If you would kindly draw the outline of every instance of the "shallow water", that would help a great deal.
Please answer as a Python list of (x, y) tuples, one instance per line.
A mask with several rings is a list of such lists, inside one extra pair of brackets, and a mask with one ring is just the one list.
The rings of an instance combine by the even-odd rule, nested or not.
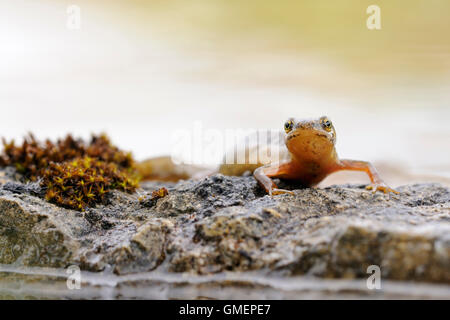
[(67, 274), (65, 269), (33, 268), (19, 268), (6, 265), (0, 265), (0, 298), (31, 299), (161, 299), (389, 299), (450, 299), (450, 286), (446, 285), (422, 284), (409, 282), (382, 281), (381, 290), (368, 290), (365, 279), (353, 279), (343, 280), (321, 279), (310, 277), (293, 277), (285, 278), (278, 276), (266, 277), (253, 272), (241, 273), (222, 273), (206, 276), (197, 276), (189, 274), (167, 274), (156, 272), (143, 273), (120, 276), (109, 274), (81, 272), (81, 288), (69, 290), (67, 284)]

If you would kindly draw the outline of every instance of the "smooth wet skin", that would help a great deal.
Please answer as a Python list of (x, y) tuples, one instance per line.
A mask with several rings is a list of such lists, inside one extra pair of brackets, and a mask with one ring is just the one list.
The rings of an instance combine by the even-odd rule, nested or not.
[(336, 134), (334, 127), (330, 120), (325, 116), (318, 119), (310, 120), (300, 120), (292, 118), (287, 121), (284, 127), (286, 134), (285, 143), (290, 155), (290, 159), (280, 163), (266, 165), (258, 168), (254, 172), (254, 177), (270, 195), (289, 193), (293, 191), (278, 189), (276, 185), (271, 178), (278, 178), (290, 180), (294, 180), (307, 187), (315, 186), (331, 173), (343, 170), (350, 170), (366, 172), (370, 179), (372, 184), (366, 188), (374, 191), (392, 192), (398, 194), (398, 192), (388, 186), (383, 182), (375, 168), (369, 162), (343, 159), (339, 159), (335, 150)]

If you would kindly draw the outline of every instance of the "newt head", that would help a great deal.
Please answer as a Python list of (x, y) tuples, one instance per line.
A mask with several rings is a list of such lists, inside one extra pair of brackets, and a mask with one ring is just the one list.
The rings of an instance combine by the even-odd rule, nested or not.
[(306, 120), (302, 120), (291, 118), (286, 121), (284, 128), (287, 135), (285, 139), (286, 146), (295, 159), (300, 161), (315, 162), (328, 162), (329, 160), (333, 161), (337, 158), (335, 150), (336, 134), (333, 124), (326, 116), (323, 116), (318, 119)]

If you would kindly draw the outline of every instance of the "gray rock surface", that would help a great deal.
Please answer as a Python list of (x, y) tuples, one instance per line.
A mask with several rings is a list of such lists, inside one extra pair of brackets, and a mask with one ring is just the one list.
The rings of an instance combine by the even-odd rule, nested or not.
[[(398, 188), (400, 195), (374, 194), (357, 185), (343, 185), (320, 189), (295, 189), (295, 195), (280, 195), (272, 197), (265, 195), (252, 177), (228, 177), (217, 175), (198, 181), (182, 181), (177, 184), (145, 183), (136, 195), (130, 195), (115, 191), (111, 193), (107, 204), (81, 212), (60, 208), (43, 200), (38, 185), (17, 182), (5, 172), (0, 180), (0, 264), (18, 266), (63, 268), (76, 263), (83, 270), (97, 272), (111, 270), (116, 276), (151, 271), (169, 274), (187, 272), (192, 275), (209, 275), (229, 271), (249, 271), (262, 275), (282, 277), (313, 276), (324, 278), (367, 278), (367, 266), (379, 265), (383, 279), (450, 284), (450, 190), (438, 184), (409, 185)], [(138, 198), (162, 186), (168, 187), (169, 195), (156, 201), (139, 201)], [(281, 185), (286, 188), (294, 186)]]

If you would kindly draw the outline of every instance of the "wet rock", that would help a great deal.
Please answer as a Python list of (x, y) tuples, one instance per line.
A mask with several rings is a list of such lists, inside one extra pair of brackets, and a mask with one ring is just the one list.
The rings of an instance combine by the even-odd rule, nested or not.
[[(263, 275), (291, 276), (310, 275), (326, 278), (367, 278), (367, 268), (371, 265), (378, 265), (384, 279), (445, 283), (450, 283), (450, 190), (438, 184), (418, 184), (399, 187), (400, 195), (374, 194), (358, 185), (343, 185), (320, 189), (295, 189), (295, 194), (270, 197), (263, 192), (252, 177), (228, 177), (217, 175), (198, 181), (182, 181), (176, 184), (166, 183), (145, 183), (135, 196), (115, 191), (109, 195), (108, 204), (92, 208), (82, 213), (57, 207), (44, 201), (37, 192), (18, 181), (7, 180), (0, 188), (0, 263), (27, 266), (65, 267), (72, 264), (80, 265), (82, 269), (92, 271), (113, 270), (117, 275), (156, 270), (167, 273), (188, 272), (201, 275), (229, 271), (253, 271)], [(163, 186), (169, 193), (146, 206), (138, 198), (149, 194)], [(284, 184), (283, 188), (294, 187)]]
[(25, 193), (36, 196), (41, 196), (42, 198), (45, 194), (45, 192), (39, 183), (40, 182), (25, 183), (21, 183), (13, 181), (9, 181), (3, 185), (3, 189), (9, 191), (13, 193), (21, 194)]

